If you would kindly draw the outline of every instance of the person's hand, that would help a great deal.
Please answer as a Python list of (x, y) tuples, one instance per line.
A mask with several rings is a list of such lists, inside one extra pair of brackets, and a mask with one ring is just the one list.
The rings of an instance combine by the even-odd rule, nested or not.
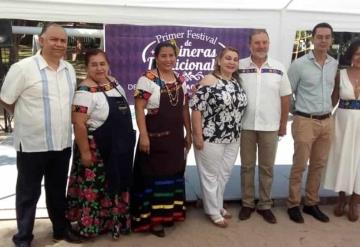
[(190, 149), (192, 144), (192, 140), (191, 135), (187, 134), (186, 133), (185, 139), (184, 137), (186, 151), (189, 152)]
[(140, 151), (145, 153), (150, 154), (150, 142), (149, 138), (147, 134), (145, 135), (141, 135), (140, 133), (139, 144)]
[(194, 135), (193, 138), (194, 147), (199, 150), (202, 150), (204, 145), (204, 142), (202, 134), (198, 135)]
[(81, 161), (83, 166), (88, 167), (89, 167), (93, 165), (91, 152), (89, 150), (88, 152), (82, 153), (81, 156)]
[(281, 136), (285, 136), (287, 131), (286, 124), (281, 124), (278, 132), (278, 136), (283, 137)]

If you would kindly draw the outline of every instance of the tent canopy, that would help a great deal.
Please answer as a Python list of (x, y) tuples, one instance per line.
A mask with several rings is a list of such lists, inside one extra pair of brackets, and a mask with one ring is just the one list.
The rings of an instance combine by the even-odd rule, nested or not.
[(1, 18), (52, 21), (64, 21), (115, 24), (156, 25), (169, 25), (240, 28), (266, 28), (270, 36), (270, 55), (282, 61), (285, 65), (289, 65), (296, 30), (311, 30), (314, 25), (320, 22), (328, 22), (333, 26), (335, 31), (341, 31), (360, 32), (360, 1), (356, 0), (275, 0), (271, 1), (265, 0), (224, 0), (220, 1), (210, 0), (151, 0), (27, 0), (0, 0)]

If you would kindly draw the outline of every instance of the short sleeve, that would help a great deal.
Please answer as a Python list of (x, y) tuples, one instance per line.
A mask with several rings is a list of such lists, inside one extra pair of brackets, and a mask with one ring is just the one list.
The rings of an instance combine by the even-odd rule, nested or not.
[(283, 73), (280, 86), (280, 96), (284, 96), (289, 95), (292, 93), (291, 85), (287, 74), (285, 70), (286, 69), (282, 69)]
[(188, 97), (188, 93), (187, 86), (186, 82), (184, 82), (182, 83), (182, 87), (184, 94), (184, 95)]
[(116, 88), (117, 88), (122, 96), (127, 100), (125, 91), (124, 91), (123, 87), (119, 84), (117, 84)]
[(138, 79), (138, 80), (134, 94), (135, 99), (136, 98), (148, 100), (152, 94), (153, 93), (153, 89), (152, 85), (154, 83), (147, 78), (148, 77), (143, 76)]
[(13, 64), (10, 68), (6, 76), (2, 87), (1, 90), (0, 96), (1, 100), (10, 105), (16, 102), (16, 101), (22, 93), (25, 88), (25, 78), (21, 69), (17, 64)]
[(181, 83), (184, 94), (185, 95), (188, 97), (188, 94), (186, 81), (185, 77), (183, 75), (176, 72), (175, 71), (175, 75), (177, 78), (178, 82), (180, 82)]
[(76, 91), (75, 94), (73, 101), (72, 111), (75, 112), (83, 113), (88, 115), (92, 112), (94, 108), (93, 99), (94, 94), (90, 92), (79, 90), (81, 91)]
[(207, 104), (210, 94), (210, 87), (208, 86), (200, 86), (197, 91), (193, 94), (190, 100), (189, 106), (190, 106), (192, 110), (204, 112), (202, 111), (205, 111), (208, 104)]
[(290, 66), (287, 74), (290, 82), (293, 93), (296, 93), (299, 81), (300, 81), (300, 76), (298, 72), (297, 64), (297, 60), (295, 60)]
[(183, 81), (182, 84), (181, 84), (184, 95), (184, 99), (183, 103), (184, 101), (183, 105), (184, 105), (188, 104), (186, 103), (189, 102), (190, 99), (187, 88), (187, 85), (185, 81)]

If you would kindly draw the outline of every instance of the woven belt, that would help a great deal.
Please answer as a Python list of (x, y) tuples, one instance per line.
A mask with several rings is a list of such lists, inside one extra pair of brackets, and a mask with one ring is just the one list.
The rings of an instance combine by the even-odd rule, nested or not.
[(330, 117), (331, 115), (331, 113), (329, 113), (322, 115), (314, 115), (310, 114), (297, 111), (296, 110), (295, 115), (297, 115), (308, 118), (320, 120), (326, 119)]
[(360, 100), (346, 100), (340, 99), (339, 104), (339, 108), (345, 109), (349, 109), (360, 110)]

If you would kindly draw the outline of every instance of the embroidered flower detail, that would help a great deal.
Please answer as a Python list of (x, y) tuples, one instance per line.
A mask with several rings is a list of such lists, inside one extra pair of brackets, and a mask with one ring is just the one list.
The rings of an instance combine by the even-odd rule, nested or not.
[(93, 224), (93, 220), (91, 216), (83, 216), (81, 219), (81, 221), (82, 225), (86, 227), (91, 225)]
[(78, 219), (80, 214), (79, 211), (79, 209), (75, 208), (72, 209), (68, 211), (67, 210), (66, 218), (71, 221), (74, 221)]
[(86, 114), (88, 110), (88, 107), (84, 106), (76, 105), (72, 105), (72, 112), (75, 112), (82, 113)]
[(109, 210), (105, 209), (101, 209), (103, 210), (100, 210), (100, 215), (101, 217), (105, 217), (109, 216)]
[(83, 211), (83, 215), (90, 215), (91, 209), (92, 208), (86, 207), (82, 209)]
[(134, 92), (134, 98), (136, 98), (148, 100), (150, 97), (151, 95), (152, 94), (148, 92), (140, 89), (136, 89)]
[(86, 199), (87, 200), (91, 202), (95, 200), (97, 196), (97, 194), (91, 189), (84, 189), (83, 192), (84, 196)]
[(85, 171), (85, 175), (86, 181), (94, 181), (94, 180), (96, 176), (94, 172), (95, 171), (90, 170), (92, 169), (86, 168)]
[(69, 192), (67, 192), (69, 196), (73, 197), (77, 197), (79, 193), (78, 194), (79, 190), (76, 188), (72, 188), (74, 187), (70, 188), (69, 186), (68, 191)]
[(96, 144), (94, 139), (92, 138), (90, 139), (89, 137), (89, 145), (90, 149), (94, 149), (92, 150), (96, 149)]
[(100, 201), (102, 207), (107, 208), (111, 206), (112, 206), (112, 204), (111, 200), (110, 200), (106, 198), (104, 199), (102, 199), (101, 202)]
[(179, 82), (183, 83), (184, 81), (185, 83), (185, 77), (181, 74), (179, 74), (178, 77)]

